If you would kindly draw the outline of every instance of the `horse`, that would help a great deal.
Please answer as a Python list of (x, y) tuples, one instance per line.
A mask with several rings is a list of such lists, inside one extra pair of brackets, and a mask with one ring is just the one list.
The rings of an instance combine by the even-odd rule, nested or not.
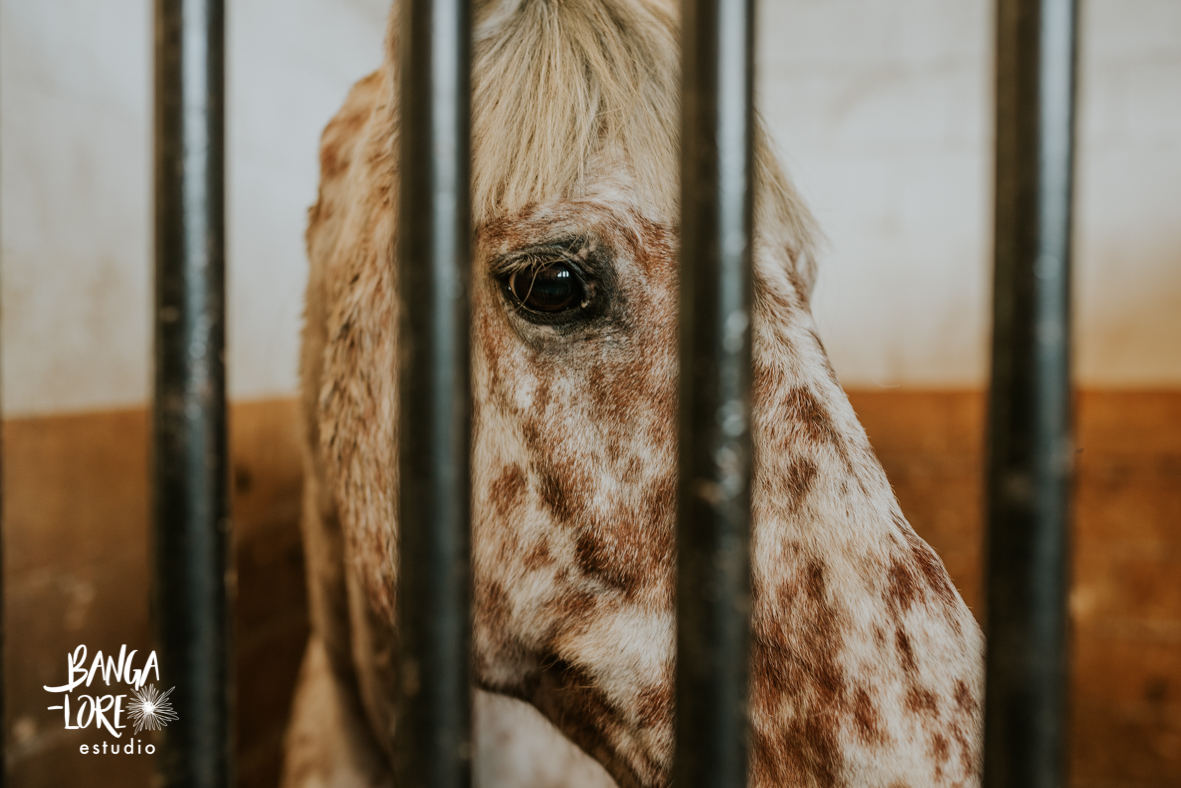
[[(477, 783), (491, 785), (668, 786), (673, 754), (673, 721), (678, 251), (679, 16), (667, 0), (476, 0), (474, 14), (472, 90), (472, 581)], [(817, 231), (808, 210), (778, 162), (760, 120), (755, 132), (753, 359), (752, 606), (749, 721), (751, 786), (977, 786), (981, 773), (983, 635), (936, 554), (912, 531), (825, 354), (808, 306), (816, 271)], [(322, 136), (320, 189), (306, 232), (310, 265), (301, 361), (305, 478), (303, 525), (312, 627), (287, 734), (283, 786), (390, 786), (396, 696), (398, 281), (394, 267), (398, 201), (397, 177), (399, 9), (394, 4), (382, 68), (356, 84)]]

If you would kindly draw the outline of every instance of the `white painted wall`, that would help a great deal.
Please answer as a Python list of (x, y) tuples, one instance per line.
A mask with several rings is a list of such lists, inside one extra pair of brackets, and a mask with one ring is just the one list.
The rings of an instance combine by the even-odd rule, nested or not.
[[(146, 402), (150, 392), (151, 1), (145, 0), (1, 0), (0, 5), (0, 215), (4, 415), (105, 408)], [(295, 390), (299, 321), (306, 264), (302, 240), (307, 208), (316, 197), (318, 135), (352, 83), (379, 64), (388, 0), (231, 0), (227, 4), (228, 132), (229, 379), (232, 396), (243, 398), (287, 394)]]
[(0, 10), (0, 274), (3, 397), (6, 414), (94, 407), (140, 401), (146, 397), (149, 324), (149, 139), (148, 3), (143, 0), (68, 1), (3, 0)]
[[(830, 240), (815, 303), (822, 336), (846, 385), (979, 385), (986, 379), (991, 295), (993, 3), (981, 0), (764, 0), (759, 28), (761, 107)], [(1176, 0), (1082, 0), (1080, 103), (1076, 229), (1076, 373), (1084, 384), (1120, 386), (1181, 384), (1181, 3)]]
[[(762, 0), (760, 25), (760, 105), (795, 176), (829, 236), (815, 305), (823, 336), (844, 382), (854, 385), (979, 385), (985, 380), (991, 229), (991, 1), (971, 0)], [(0, 0), (0, 229), (2, 233), (3, 393), (6, 416), (144, 403), (148, 394), (149, 324), (149, 0)], [(1077, 371), (1091, 385), (1181, 385), (1181, 3), (1176, 0), (1084, 0), (1077, 230)], [(314, 199), (318, 134), (351, 83), (378, 64), (386, 0), (230, 0), (229, 7), (230, 386), (235, 398), (293, 393), (304, 260), (301, 240), (306, 208)]]
[(790, 0), (770, 1), (760, 7), (760, 105), (794, 174), (829, 239), (814, 303), (820, 333), (844, 384), (964, 385), (980, 383), (985, 373), (990, 204), (991, 84), (991, 3), (980, 0)]

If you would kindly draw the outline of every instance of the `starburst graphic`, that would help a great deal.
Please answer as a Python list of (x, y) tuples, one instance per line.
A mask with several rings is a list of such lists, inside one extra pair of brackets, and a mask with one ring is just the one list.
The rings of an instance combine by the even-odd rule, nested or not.
[(168, 699), (175, 687), (163, 693), (159, 692), (154, 685), (149, 685), (133, 692), (133, 698), (129, 705), (129, 715), (134, 725), (134, 734), (138, 734), (142, 730), (157, 730), (166, 727), (168, 723), (179, 719)]

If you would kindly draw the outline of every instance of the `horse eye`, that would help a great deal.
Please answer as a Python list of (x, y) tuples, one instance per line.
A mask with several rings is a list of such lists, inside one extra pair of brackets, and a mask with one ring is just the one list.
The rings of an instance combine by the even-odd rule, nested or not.
[(563, 263), (554, 263), (544, 267), (514, 272), (508, 282), (509, 290), (517, 301), (525, 308), (533, 312), (554, 314), (585, 305), (585, 292), (582, 284), (569, 266)]

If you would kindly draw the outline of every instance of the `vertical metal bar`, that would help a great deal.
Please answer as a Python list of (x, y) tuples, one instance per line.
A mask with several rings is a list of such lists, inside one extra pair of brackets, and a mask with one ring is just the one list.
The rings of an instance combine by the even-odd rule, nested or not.
[[(6, 553), (4, 546), (5, 522), (5, 491), (4, 476), (2, 416), (3, 412), (2, 396), (0, 399), (0, 722), (6, 721), (6, 701), (5, 678), (6, 619), (4, 607), (6, 602), (4, 561)], [(0, 746), (0, 788), (4, 788), (7, 782), (7, 746)], [(3, 377), (0, 373), (0, 390), (2, 390)]]
[[(2, 397), (0, 397), (0, 722), (6, 721), (5, 663), (6, 631), (5, 624), (6, 618), (4, 608), (6, 602), (4, 560), (6, 552), (4, 548), (5, 518), (5, 498), (2, 415), (3, 414)], [(4, 788), (7, 781), (7, 747), (0, 745), (0, 788)], [(0, 373), (0, 385), (4, 377)]]
[[(4, 724), (6, 729), (6, 718), (5, 664), (6, 628), (5, 603), (6, 602), (4, 560), (6, 552), (4, 548), (5, 521), (5, 495), (3, 449), (3, 366), (2, 337), (0, 337), (0, 724)], [(0, 746), (0, 788), (4, 788), (7, 781), (7, 746)], [(0, 306), (0, 325), (2, 325), (3, 310)], [(4, 292), (0, 282), (0, 295)], [(4, 248), (0, 242), (0, 249)]]
[(751, 449), (750, 427), (753, 147), (753, 0), (685, 0), (682, 41), (683, 80), (679, 440), (676, 743), (673, 783), (681, 787), (738, 788), (746, 784), (748, 711), (747, 701), (750, 599), (750, 559), (749, 554)]
[[(0, 337), (0, 723), (7, 731), (6, 718), (5, 663), (6, 630), (5, 601), (6, 603), (4, 561), (6, 553), (4, 548), (5, 520), (5, 495), (3, 449), (3, 368), (2, 337)], [(0, 788), (4, 788), (7, 781), (7, 746), (0, 746)], [(2, 325), (3, 310), (0, 306), (0, 325)], [(0, 295), (4, 292), (0, 282)], [(4, 246), (0, 242), (0, 250)]]
[(470, 0), (406, 0), (402, 10), (400, 120), (400, 210), (398, 240), (399, 345), (403, 353), (399, 373), (399, 539), (398, 628), (401, 652), (401, 685), (395, 746), (397, 784), (409, 788), (459, 788), (470, 783), (471, 742), (470, 677), (470, 371), (469, 334), (471, 229), (469, 200)]
[(988, 636), (985, 747), (985, 785), (1000, 788), (1055, 788), (1064, 784), (1066, 728), (1068, 550), (1069, 498), (1072, 470), (1069, 337), (1070, 259), (1076, 31), (1075, 0), (999, 0), (997, 38), (996, 214), (994, 325), (989, 427), (988, 495)]
[(153, 508), (155, 539), (155, 615), (159, 637), (161, 689), (176, 684), (171, 699), (179, 719), (165, 727), (161, 763), (165, 786), (209, 788), (231, 785), (229, 602), (228, 580), (230, 535), (228, 496), (224, 343), (224, 0), (155, 0), (155, 403), (153, 417)]

